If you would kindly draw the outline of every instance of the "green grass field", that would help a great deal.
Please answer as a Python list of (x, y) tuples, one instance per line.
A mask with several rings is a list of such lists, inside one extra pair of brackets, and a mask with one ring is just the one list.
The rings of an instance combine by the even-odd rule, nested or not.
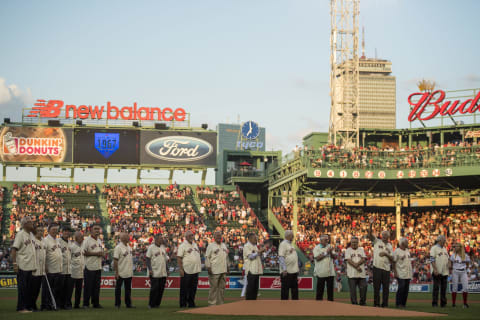
[[(101, 291), (101, 303), (104, 309), (95, 309), (52, 312), (42, 312), (26, 314), (20, 314), (15, 311), (16, 303), (16, 289), (1, 289), (0, 294), (0, 319), (11, 320), (15, 319), (64, 320), (90, 319), (103, 320), (164, 319), (175, 320), (192, 319), (199, 320), (206, 319), (221, 320), (234, 318), (239, 320), (264, 319), (275, 319), (279, 317), (223, 316), (201, 315), (191, 315), (178, 313), (178, 290), (166, 290), (165, 296), (159, 309), (151, 310), (147, 308), (149, 290), (133, 290), (133, 303), (137, 308), (132, 310), (123, 308), (119, 310), (115, 309), (113, 298), (114, 291), (110, 289)], [(461, 295), (456, 308), (452, 308), (450, 300), (448, 307), (442, 308), (431, 308), (431, 294), (410, 293), (407, 310), (412, 310), (425, 312), (446, 313), (449, 317), (438, 317), (442, 319), (480, 319), (480, 295), (469, 294), (470, 309), (462, 309)], [(198, 290), (197, 295), (197, 303), (199, 307), (207, 306), (207, 290)], [(259, 299), (279, 299), (280, 291), (262, 291)], [(226, 303), (235, 301), (239, 299), (239, 291), (226, 291)], [(349, 293), (335, 293), (336, 301), (348, 303)], [(313, 299), (314, 292), (300, 292), (300, 299)], [(372, 296), (369, 291), (367, 304), (372, 306)], [(389, 302), (392, 307), (394, 304), (394, 294), (391, 294)], [(320, 317), (301, 317), (303, 319), (316, 319)], [(285, 320), (292, 317), (280, 317)], [(329, 319), (327, 316), (322, 319)], [(342, 319), (351, 319), (345, 317)], [(293, 317), (299, 319), (300, 317)]]

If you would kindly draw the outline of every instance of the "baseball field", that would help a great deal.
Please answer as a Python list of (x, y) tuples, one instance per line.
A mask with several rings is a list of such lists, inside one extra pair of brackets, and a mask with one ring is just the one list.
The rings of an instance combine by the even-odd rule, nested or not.
[[(259, 316), (247, 315), (243, 316), (231, 315), (195, 314), (182, 313), (178, 305), (178, 290), (166, 290), (160, 309), (147, 309), (148, 295), (148, 290), (132, 290), (133, 302), (137, 309), (126, 309), (123, 304), (121, 309), (114, 309), (113, 290), (101, 290), (101, 303), (104, 309), (82, 309), (67, 311), (63, 310), (56, 312), (40, 312), (25, 314), (20, 314), (15, 311), (16, 301), (16, 290), (12, 289), (0, 290), (0, 319), (4, 320), (23, 319), (49, 320), (66, 319), (70, 320), (83, 319), (108, 320), (113, 319), (117, 320), (146, 319), (166, 319), (173, 320), (194, 319), (198, 320), (207, 319), (221, 320), (234, 318), (239, 320), (266, 319), (278, 319), (278, 310), (268, 310), (271, 300), (279, 300), (280, 291), (261, 291), (259, 298), (260, 302), (253, 305), (245, 305), (243, 309), (257, 308), (260, 314), (272, 314), (272, 316)], [(480, 295), (469, 294), (470, 309), (462, 309), (461, 296), (456, 308), (451, 307), (450, 301), (446, 308), (431, 308), (431, 295), (424, 293), (410, 293), (406, 310), (438, 314), (431, 316), (410, 317), (400, 316), (395, 318), (404, 319), (480, 319)], [(342, 307), (346, 309), (350, 307), (348, 293), (335, 293), (335, 301), (339, 303), (318, 302), (318, 305), (312, 301), (314, 296), (314, 292), (300, 292), (300, 299), (308, 301), (310, 306), (317, 307), (325, 314)], [(207, 307), (207, 291), (200, 289), (197, 293), (197, 308)], [(375, 317), (382, 318), (388, 317), (381, 315), (382, 309), (376, 308), (367, 308), (375, 313), (365, 317), (351, 316), (340, 317), (344, 319), (367, 318)], [(240, 303), (239, 291), (226, 291), (226, 303)], [(289, 315), (280, 317), (283, 319), (318, 319), (318, 316), (295, 316)], [(394, 307), (394, 294), (391, 294), (389, 302), (391, 306), (390, 312), (398, 312)], [(323, 316), (322, 319), (335, 319), (339, 316)], [(371, 294), (367, 301), (367, 305), (372, 306)]]

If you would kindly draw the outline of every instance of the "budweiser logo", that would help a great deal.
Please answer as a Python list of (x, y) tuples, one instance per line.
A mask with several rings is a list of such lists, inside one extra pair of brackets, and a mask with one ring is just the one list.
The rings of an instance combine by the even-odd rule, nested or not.
[[(408, 117), (408, 121), (412, 122), (417, 119), (423, 121), (430, 120), (439, 115), (443, 116), (459, 114), (472, 114), (480, 109), (479, 108), (478, 103), (480, 99), (480, 92), (472, 99), (468, 99), (461, 103), (460, 100), (450, 101), (444, 101), (446, 93), (440, 89), (431, 93), (428, 92), (424, 93), (413, 93), (408, 98), (408, 103), (413, 107)], [(427, 107), (434, 107), (430, 108)]]

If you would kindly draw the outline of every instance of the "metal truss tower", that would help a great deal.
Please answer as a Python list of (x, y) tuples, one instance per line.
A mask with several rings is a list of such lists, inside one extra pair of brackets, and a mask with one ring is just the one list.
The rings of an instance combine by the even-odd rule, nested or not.
[(330, 81), (331, 109), (330, 113), (329, 136), (329, 142), (338, 145), (343, 145), (350, 148), (359, 145), (359, 57), (358, 52), (359, 42), (358, 38), (359, 30), (359, 0), (331, 0), (331, 30), (330, 41), (331, 51), (330, 62), (331, 66)]

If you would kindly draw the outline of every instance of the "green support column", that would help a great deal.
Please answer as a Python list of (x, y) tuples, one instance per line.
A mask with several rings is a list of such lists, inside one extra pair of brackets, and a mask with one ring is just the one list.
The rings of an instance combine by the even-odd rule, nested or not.
[(174, 169), (170, 170), (169, 179), (169, 183), (170, 185), (173, 184), (173, 176), (174, 170), (172, 170)]
[(74, 181), (74, 174), (75, 170), (74, 168), (70, 168), (70, 183), (72, 183), (73, 185)]
[(37, 183), (40, 183), (41, 179), (41, 167), (37, 167), (37, 180), (36, 178)]
[(402, 148), (402, 135), (400, 134), (398, 138), (399, 142), (399, 148)]
[(4, 163), (2, 166), (3, 172), (3, 181), (6, 181), (6, 177), (7, 167)]
[(298, 196), (297, 198), (298, 190), (298, 183), (297, 179), (292, 180), (292, 185), (291, 192), (292, 190), (293, 208), (293, 224), (292, 229), (294, 236), (293, 242), (296, 243), (297, 234), (298, 218)]
[(207, 170), (206, 169), (202, 171), (201, 185), (204, 186), (206, 181)]
[(401, 196), (398, 192), (395, 197), (396, 216), (396, 236), (397, 240), (399, 240), (401, 236), (401, 207), (402, 205)]
[(412, 146), (412, 134), (409, 133), (408, 138), (408, 145), (410, 149)]
[(273, 227), (272, 229), (273, 224), (271, 220), (271, 217), (273, 214), (272, 210), (273, 206), (273, 192), (274, 191), (270, 190), (268, 192), (268, 204), (267, 221), (268, 225), (267, 228), (271, 234), (272, 230), (273, 232)]
[(141, 176), (142, 169), (137, 169), (137, 179), (136, 177), (137, 184), (140, 184)]
[(108, 176), (108, 167), (105, 167), (104, 170), (104, 184), (107, 184)]
[(440, 143), (443, 147), (444, 143), (444, 131), (440, 131)]

